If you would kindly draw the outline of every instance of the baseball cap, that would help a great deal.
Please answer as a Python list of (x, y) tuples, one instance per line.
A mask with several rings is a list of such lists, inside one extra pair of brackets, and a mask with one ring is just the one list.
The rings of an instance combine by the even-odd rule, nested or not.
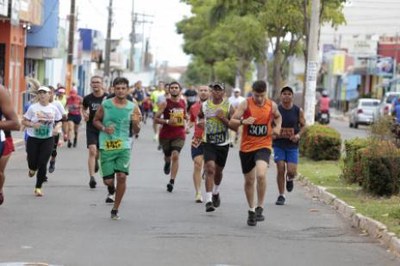
[(37, 89), (38, 93), (40, 91), (50, 92), (50, 88), (49, 88), (45, 86), (41, 86)]
[(286, 86), (282, 88), (281, 91), (281, 95), (284, 91), (288, 91), (292, 93), (293, 94), (294, 93), (292, 88), (288, 86)]
[(239, 92), (240, 93), (241, 92), (240, 88), (234, 88), (233, 92), (234, 91), (235, 92)]
[(223, 90), (225, 89), (224, 84), (224, 83), (223, 83), (216, 82), (212, 83), (208, 86), (213, 89), (218, 89), (218, 88), (222, 90)]

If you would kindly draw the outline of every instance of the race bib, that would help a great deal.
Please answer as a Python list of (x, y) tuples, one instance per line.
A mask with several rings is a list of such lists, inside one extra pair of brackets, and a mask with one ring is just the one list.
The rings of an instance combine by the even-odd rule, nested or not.
[(279, 138), (285, 138), (289, 139), (290, 137), (294, 135), (294, 128), (281, 128), (281, 130)]
[(122, 148), (122, 140), (118, 139), (119, 140), (106, 140), (105, 145), (105, 150), (117, 150)]
[(206, 141), (207, 143), (218, 144), (224, 143), (226, 140), (226, 133), (224, 132), (221, 132), (217, 133), (210, 133), (206, 135)]
[(173, 126), (184, 126), (184, 114), (183, 110), (175, 110), (175, 111), (170, 113), (170, 117), (171, 119), (174, 118), (176, 119), (176, 123), (173, 124)]
[(248, 132), (247, 132), (249, 136), (257, 136), (255, 137), (267, 136), (268, 132), (268, 128), (267, 125), (256, 125), (252, 124), (254, 125), (248, 125)]
[(34, 133), (36, 137), (41, 138), (49, 137), (50, 135), (50, 127), (47, 125), (41, 125), (39, 128), (35, 129)]

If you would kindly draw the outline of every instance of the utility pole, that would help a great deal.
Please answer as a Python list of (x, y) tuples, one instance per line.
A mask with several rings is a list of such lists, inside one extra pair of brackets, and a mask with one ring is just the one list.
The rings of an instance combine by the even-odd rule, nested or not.
[(69, 27), (68, 46), (67, 61), (66, 82), (66, 91), (67, 95), (68, 95), (72, 87), (73, 64), (74, 45), (75, 25), (75, 0), (71, 0), (70, 8), (69, 21)]
[(318, 38), (319, 20), (320, 4), (320, 0), (312, 0), (312, 10), (310, 28), (309, 34), (308, 53), (307, 71), (306, 82), (306, 87), (304, 91), (305, 95), (305, 100), (304, 104), (305, 110), (305, 116), (306, 124), (310, 125), (314, 124), (314, 120), (316, 100), (316, 84), (318, 65)]
[(111, 37), (112, 17), (112, 6), (113, 0), (110, 0), (109, 3), (108, 11), (109, 11), (108, 19), (107, 34), (106, 41), (105, 54), (104, 73), (104, 78), (108, 87), (109, 83), (110, 73), (110, 63)]
[(132, 14), (131, 12), (132, 20), (132, 26), (130, 40), (131, 44), (130, 51), (129, 70), (133, 72), (134, 70), (134, 63), (135, 49), (136, 35), (135, 37), (136, 31), (135, 33), (136, 16), (134, 10), (134, 0), (132, 0)]

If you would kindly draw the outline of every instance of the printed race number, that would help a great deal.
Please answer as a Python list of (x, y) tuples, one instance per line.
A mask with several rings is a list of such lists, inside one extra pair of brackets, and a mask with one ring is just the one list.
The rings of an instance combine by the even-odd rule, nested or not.
[(225, 132), (219, 132), (221, 133), (207, 134), (206, 139), (207, 143), (218, 144), (224, 143), (226, 139), (225, 136), (226, 135)]
[(106, 150), (117, 150), (122, 148), (122, 140), (107, 140), (105, 144), (106, 148)]
[(50, 130), (49, 126), (43, 125), (42, 125), (37, 129), (35, 129), (35, 136), (40, 137), (38, 138), (49, 137), (50, 135)]
[(253, 124), (248, 126), (248, 135), (251, 136), (257, 136), (255, 137), (263, 136), (267, 136), (268, 132), (268, 128), (267, 125), (255, 125)]

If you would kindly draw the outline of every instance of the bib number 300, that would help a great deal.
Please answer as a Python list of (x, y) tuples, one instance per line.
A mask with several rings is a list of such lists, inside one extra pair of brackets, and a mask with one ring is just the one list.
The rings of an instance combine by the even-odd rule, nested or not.
[(253, 136), (267, 136), (268, 130), (267, 125), (249, 125), (248, 128), (248, 135)]

